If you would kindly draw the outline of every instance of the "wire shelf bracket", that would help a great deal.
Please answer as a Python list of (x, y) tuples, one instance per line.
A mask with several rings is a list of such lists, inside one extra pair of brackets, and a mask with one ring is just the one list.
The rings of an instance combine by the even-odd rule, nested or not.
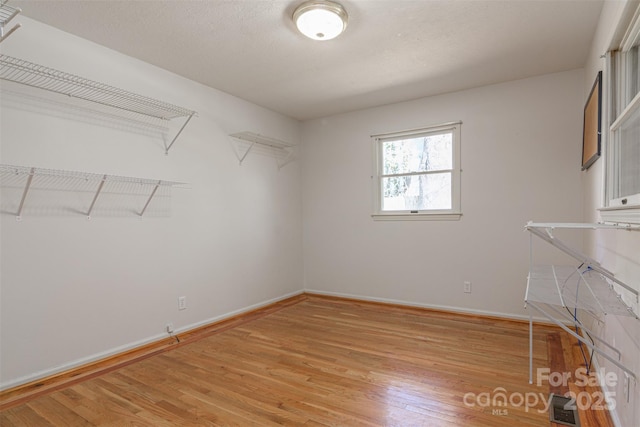
[(6, 25), (19, 14), (21, 13), (21, 9), (12, 7), (7, 5), (8, 0), (4, 0), (0, 2), (0, 43), (3, 41), (19, 28), (22, 26), (18, 23), (8, 30), (9, 31), (5, 30)]
[(273, 138), (264, 136), (253, 132), (244, 131), (235, 133), (229, 135), (234, 143), (234, 150), (240, 166), (251, 151), (276, 158), (278, 169), (280, 169), (295, 159), (296, 151), (296, 145)]
[(196, 112), (188, 109), (141, 95), (41, 65), (6, 55), (0, 55), (0, 79), (85, 101), (109, 108), (113, 111), (120, 111), (140, 116), (153, 118), (165, 122), (183, 118), (184, 122), (168, 144), (165, 143), (165, 154), (167, 154)]
[[(16, 220), (21, 222), (23, 213), (30, 192), (35, 191), (35, 180), (42, 179), (47, 185), (41, 184), (39, 190), (88, 192), (90, 188), (94, 188), (91, 202), (85, 214), (88, 220), (92, 214), (98, 204), (101, 195), (105, 194), (107, 186), (112, 186), (110, 194), (117, 194), (119, 190), (113, 189), (119, 185), (134, 185), (140, 189), (136, 196), (144, 197), (144, 206), (135, 214), (140, 217), (144, 216), (157, 193), (159, 188), (166, 187), (185, 187), (185, 183), (170, 181), (158, 180), (81, 172), (8, 165), (0, 164), (0, 178), (7, 181), (7, 185), (16, 185), (15, 183), (24, 181), (24, 187), (21, 191), (21, 198), (16, 213)], [(71, 182), (82, 182), (84, 186), (80, 189), (69, 184)], [(126, 196), (132, 197), (131, 193), (122, 193)], [(147, 194), (143, 190), (147, 188)], [(3, 187), (6, 182), (2, 182)]]
[[(595, 335), (577, 318), (577, 310), (591, 316), (601, 323), (600, 316), (610, 315), (631, 317), (639, 320), (638, 314), (625, 302), (614, 286), (619, 286), (635, 298), (637, 304), (640, 291), (620, 280), (596, 261), (557, 238), (554, 234), (554, 229), (574, 229), (578, 230), (597, 229), (640, 231), (640, 226), (628, 224), (540, 223), (528, 222), (525, 228), (530, 234), (530, 265), (525, 296), (525, 307), (530, 307), (596, 353), (608, 360), (637, 382), (636, 373), (622, 362), (622, 353), (616, 348)], [(580, 262), (580, 266), (533, 265), (533, 235), (538, 237)], [(529, 319), (530, 346), (529, 363), (530, 384), (533, 382), (533, 320), (530, 314)], [(593, 341), (585, 339), (584, 331)], [(569, 325), (577, 330), (572, 330)]]

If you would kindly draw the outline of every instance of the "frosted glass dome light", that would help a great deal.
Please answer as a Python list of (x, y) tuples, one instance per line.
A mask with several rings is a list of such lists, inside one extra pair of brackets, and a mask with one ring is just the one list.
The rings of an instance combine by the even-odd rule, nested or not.
[(312, 0), (301, 4), (295, 11), (293, 15), (293, 20), (300, 32), (304, 35), (315, 40), (330, 40), (341, 34), (347, 26), (348, 16), (345, 10), (340, 4), (329, 1), (319, 0)]

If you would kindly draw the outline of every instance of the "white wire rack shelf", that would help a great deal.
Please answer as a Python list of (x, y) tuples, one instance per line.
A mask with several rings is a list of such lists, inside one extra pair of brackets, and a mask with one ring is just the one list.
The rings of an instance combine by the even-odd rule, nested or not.
[(196, 112), (185, 108), (134, 93), (58, 70), (6, 55), (0, 55), (0, 79), (78, 99), (117, 110), (166, 121), (183, 118), (184, 122), (165, 149), (167, 154), (184, 129)]
[(9, 22), (17, 16), (21, 12), (21, 8), (15, 8), (8, 5), (6, 0), (0, 2), (0, 43), (3, 41), (16, 30), (22, 26), (19, 23), (15, 25), (9, 30), (5, 30), (5, 28)]
[[(168, 199), (171, 187), (186, 187), (185, 183), (170, 181), (92, 173), (7, 165), (0, 165), (0, 184), (2, 191), (3, 212), (15, 214), (17, 221), (22, 220), (22, 215), (28, 208), (31, 195), (38, 198), (38, 208), (45, 211), (54, 211), (55, 206), (65, 202), (75, 205), (66, 207), (65, 212), (72, 212), (84, 215), (90, 219), (93, 213), (126, 212), (141, 217), (151, 210), (153, 201), (161, 198)], [(43, 197), (41, 193), (51, 193), (50, 197)], [(70, 197), (63, 196), (71, 193)]]
[(264, 136), (259, 134), (247, 131), (243, 131), (229, 135), (234, 143), (234, 147), (235, 153), (241, 165), (249, 153), (252, 152), (268, 156), (275, 158), (279, 169), (295, 159), (296, 149), (296, 145), (273, 138)]
[[(602, 316), (610, 315), (634, 317), (638, 321), (638, 314), (624, 302), (617, 289), (623, 289), (638, 301), (639, 291), (616, 277), (596, 261), (570, 246), (555, 236), (554, 231), (558, 229), (592, 230), (601, 229), (635, 231), (640, 231), (640, 227), (629, 224), (542, 223), (529, 222), (525, 227), (531, 237), (536, 236), (564, 252), (579, 262), (579, 266), (533, 265), (533, 245), (531, 241), (530, 267), (525, 295), (525, 306), (530, 307), (561, 328), (596, 353), (605, 358), (636, 380), (636, 374), (622, 362), (622, 355), (619, 350), (600, 338), (586, 327), (578, 318), (577, 313), (586, 313), (600, 322)], [(530, 315), (530, 382), (533, 382), (533, 323)], [(594, 341), (587, 340), (577, 329), (587, 333)], [(576, 328), (575, 332), (569, 326)]]

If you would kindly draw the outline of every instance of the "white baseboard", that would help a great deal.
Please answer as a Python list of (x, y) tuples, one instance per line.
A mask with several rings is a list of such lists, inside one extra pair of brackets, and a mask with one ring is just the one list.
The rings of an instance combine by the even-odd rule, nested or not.
[[(405, 306), (430, 309), (455, 313), (502, 318), (510, 320), (529, 321), (530, 317), (525, 315), (497, 312), (482, 310), (471, 309), (460, 307), (413, 302), (402, 300), (366, 296), (334, 292), (330, 292), (310, 289), (306, 289), (305, 292), (312, 294), (331, 296), (346, 298), (365, 301), (385, 303)], [(531, 319), (537, 323), (555, 325), (546, 318), (537, 316), (532, 316)]]
[[(299, 295), (306, 292), (314, 294), (339, 297), (367, 301), (385, 303), (444, 311), (455, 313), (494, 317), (512, 320), (529, 321), (529, 316), (449, 306), (411, 302), (402, 300), (323, 291), (319, 290), (306, 289), (297, 291), (267, 300), (191, 324), (176, 329), (174, 333), (179, 334), (217, 322), (247, 312)], [(12, 388), (94, 362), (167, 338), (167, 333), (154, 335), (138, 341), (130, 343), (82, 358), (51, 368), (43, 370), (21, 377), (0, 383), (0, 391)], [(532, 316), (533, 321), (540, 323), (550, 323), (546, 318)]]
[[(113, 348), (103, 352), (98, 353), (47, 369), (35, 372), (31, 374), (0, 383), (0, 391), (8, 389), (41, 379), (72, 369), (98, 361), (163, 339), (168, 337), (168, 334), (162, 333), (151, 336), (144, 339)], [(264, 301), (236, 310), (198, 322), (176, 329), (174, 333), (181, 333), (224, 320), (243, 313), (252, 311), (260, 308), (304, 293), (304, 290), (300, 290)]]

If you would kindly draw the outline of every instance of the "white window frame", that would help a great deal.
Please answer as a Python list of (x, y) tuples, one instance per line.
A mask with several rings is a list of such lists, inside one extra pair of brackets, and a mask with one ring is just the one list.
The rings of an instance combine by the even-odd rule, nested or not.
[[(422, 128), (389, 133), (372, 135), (373, 151), (373, 172), (372, 176), (373, 186), (373, 214), (371, 215), (374, 220), (459, 220), (462, 215), (461, 206), (461, 129), (462, 121), (439, 124)], [(382, 211), (383, 197), (382, 193), (383, 165), (382, 143), (388, 141), (421, 136), (431, 134), (439, 134), (451, 131), (453, 137), (452, 146), (453, 154), (451, 174), (452, 208), (440, 210), (420, 210)]]
[(605, 89), (608, 93), (608, 99), (607, 106), (611, 112), (609, 116), (610, 123), (606, 147), (604, 207), (600, 209), (601, 219), (607, 222), (640, 223), (640, 193), (621, 197), (614, 197), (618, 178), (617, 167), (617, 158), (616, 151), (619, 143), (620, 131), (625, 124), (640, 108), (640, 93), (636, 94), (633, 99), (629, 99), (628, 88), (630, 76), (627, 52), (640, 40), (640, 6), (635, 11), (630, 24), (626, 30), (625, 35), (616, 53), (608, 55), (607, 70), (608, 77)]

